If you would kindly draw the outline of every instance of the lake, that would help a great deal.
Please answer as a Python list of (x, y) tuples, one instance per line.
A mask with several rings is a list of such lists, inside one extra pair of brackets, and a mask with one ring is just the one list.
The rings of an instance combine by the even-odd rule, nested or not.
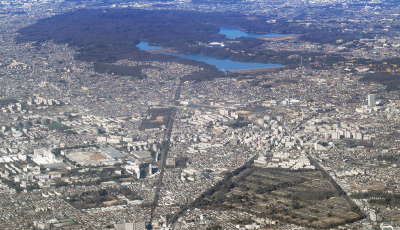
[(233, 27), (219, 26), (220, 30), (219, 34), (222, 34), (231, 39), (241, 37), (259, 38), (262, 37), (273, 37), (284, 36), (297, 35), (295, 34), (281, 34), (273, 33), (259, 34), (247, 33), (244, 31), (240, 29)]
[[(215, 66), (220, 70), (232, 71), (237, 70), (259, 69), (263, 68), (282, 67), (284, 66), (280, 64), (267, 63), (269, 64), (260, 63), (246, 62), (235, 61), (228, 59), (219, 59), (209, 56), (198, 54), (185, 54), (165, 52), (156, 52), (164, 54), (176, 56), (182, 58), (190, 59), (194, 60)], [(148, 45), (147, 41), (142, 41), (136, 46), (142, 50), (153, 50), (162, 49), (162, 47)]]
[(140, 49), (146, 51), (146, 50), (150, 50), (163, 49), (163, 47), (155, 46), (153, 46), (149, 45), (147, 41), (140, 41), (140, 43), (136, 46)]

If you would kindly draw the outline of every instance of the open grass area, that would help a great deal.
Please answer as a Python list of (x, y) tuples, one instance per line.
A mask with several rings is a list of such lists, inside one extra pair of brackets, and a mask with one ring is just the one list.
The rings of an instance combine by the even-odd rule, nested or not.
[(49, 123), (48, 128), (51, 130), (64, 130), (68, 128), (68, 127), (56, 122), (54, 122), (50, 124)]

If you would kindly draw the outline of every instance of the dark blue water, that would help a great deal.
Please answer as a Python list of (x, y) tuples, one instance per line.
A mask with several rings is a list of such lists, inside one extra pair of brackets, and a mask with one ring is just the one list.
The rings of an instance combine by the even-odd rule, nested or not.
[(259, 63), (245, 62), (233, 61), (229, 59), (217, 59), (213, 57), (199, 54), (181, 54), (177, 53), (159, 52), (161, 53), (176, 56), (183, 58), (190, 59), (202, 62), (215, 66), (220, 70), (232, 71), (235, 70), (257, 69), (261, 68), (282, 67), (283, 67), (283, 65), (277, 64), (267, 63), (269, 64)]
[(246, 32), (237, 28), (231, 27), (219, 26), (220, 30), (219, 34), (224, 34), (227, 38), (231, 38), (246, 37), (256, 38), (263, 37), (273, 37), (282, 36), (297, 35), (295, 34), (279, 34), (275, 33), (259, 34), (246, 33)]
[[(233, 61), (229, 59), (217, 59), (213, 57), (199, 54), (182, 54), (178, 53), (160, 52), (156, 52), (159, 53), (176, 56), (182, 58), (190, 59), (209, 64), (215, 66), (220, 70), (232, 71), (237, 70), (257, 69), (261, 68), (282, 67), (284, 66), (280, 64), (267, 63), (269, 64), (259, 63), (247, 62)], [(162, 47), (156, 46), (152, 46), (148, 45), (147, 41), (142, 41), (136, 46), (142, 50), (149, 50), (162, 49)]]
[(140, 43), (136, 46), (140, 49), (143, 50), (147, 51), (145, 50), (150, 50), (163, 49), (163, 47), (155, 46), (153, 46), (149, 45), (147, 41), (140, 41)]

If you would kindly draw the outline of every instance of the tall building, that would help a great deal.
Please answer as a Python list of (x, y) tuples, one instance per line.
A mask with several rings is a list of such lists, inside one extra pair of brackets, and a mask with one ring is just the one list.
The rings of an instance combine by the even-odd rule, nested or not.
[(375, 100), (375, 94), (369, 94), (367, 98), (368, 100), (368, 107), (375, 107), (375, 103), (376, 105)]
[(237, 138), (233, 137), (232, 138), (230, 141), (230, 144), (233, 146), (237, 146), (239, 142)]

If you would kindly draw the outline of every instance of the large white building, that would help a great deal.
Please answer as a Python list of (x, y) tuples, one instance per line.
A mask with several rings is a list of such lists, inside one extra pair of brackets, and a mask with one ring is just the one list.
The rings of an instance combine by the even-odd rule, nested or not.
[(39, 165), (49, 164), (58, 163), (62, 162), (62, 160), (56, 158), (54, 154), (48, 150), (43, 148), (44, 149), (35, 149), (34, 151), (34, 155), (32, 158), (33, 161)]
[(368, 107), (372, 108), (375, 107), (376, 104), (375, 99), (375, 94), (369, 94), (367, 98), (368, 100)]

